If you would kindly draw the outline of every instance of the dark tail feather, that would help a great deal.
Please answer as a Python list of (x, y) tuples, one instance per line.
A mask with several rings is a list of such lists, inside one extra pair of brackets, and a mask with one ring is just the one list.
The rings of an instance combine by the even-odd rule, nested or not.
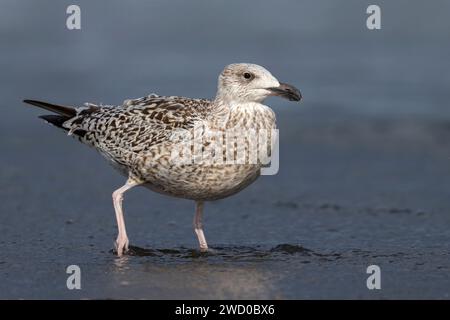
[(43, 115), (38, 117), (53, 125), (57, 127), (61, 128), (65, 130), (69, 130), (68, 129), (63, 127), (63, 123), (71, 118), (66, 116), (52, 115)]
[[(45, 102), (33, 100), (23, 100), (23, 102), (54, 112), (62, 116), (68, 117), (66, 120), (75, 116), (76, 116), (76, 111), (75, 109), (71, 107), (52, 104)], [(51, 123), (54, 123), (52, 121), (43, 118)], [(44, 116), (41, 118), (46, 117), (51, 117), (49, 116)]]
[[(38, 117), (53, 125), (66, 131), (69, 131), (69, 129), (65, 127), (63, 127), (63, 123), (71, 118), (71, 117), (55, 115), (43, 115)], [(85, 130), (81, 129), (77, 129), (70, 132), (76, 136), (81, 137), (81, 138), (85, 136), (86, 132)]]

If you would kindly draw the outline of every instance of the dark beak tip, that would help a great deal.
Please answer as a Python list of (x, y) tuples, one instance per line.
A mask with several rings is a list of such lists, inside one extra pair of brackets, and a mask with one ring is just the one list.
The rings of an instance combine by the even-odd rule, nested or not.
[(298, 89), (291, 85), (284, 83), (280, 83), (280, 87), (271, 88), (273, 94), (287, 99), (290, 101), (297, 101), (297, 102), (302, 100), (302, 95), (300, 91)]
[(302, 99), (303, 98), (301, 93), (299, 92), (297, 92), (288, 98), (290, 99), (288, 100), (293, 101), (300, 102)]

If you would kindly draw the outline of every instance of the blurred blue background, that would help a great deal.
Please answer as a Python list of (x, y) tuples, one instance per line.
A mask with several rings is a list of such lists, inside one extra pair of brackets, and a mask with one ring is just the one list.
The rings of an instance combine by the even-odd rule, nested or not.
[[(120, 104), (127, 97), (138, 97), (155, 91), (161, 94), (212, 97), (215, 91), (217, 75), (226, 64), (237, 62), (253, 62), (267, 67), (273, 74), (287, 82), (292, 82), (303, 90), (307, 107), (323, 106), (335, 110), (350, 110), (355, 113), (386, 114), (401, 114), (448, 115), (450, 73), (448, 59), (450, 55), (450, 21), (448, 17), (450, 6), (449, 1), (376, 1), (382, 12), (382, 30), (371, 31), (366, 28), (366, 9), (371, 1), (284, 1), (148, 1), (24, 1), (2, 0), (0, 16), (2, 108), (12, 116), (25, 115), (26, 110), (17, 103), (24, 97), (32, 97), (75, 104), (91, 101)], [(82, 31), (66, 30), (66, 7), (73, 3), (81, 7)], [(283, 112), (286, 108), (280, 106), (276, 111)], [(278, 101), (274, 105), (284, 104)]]

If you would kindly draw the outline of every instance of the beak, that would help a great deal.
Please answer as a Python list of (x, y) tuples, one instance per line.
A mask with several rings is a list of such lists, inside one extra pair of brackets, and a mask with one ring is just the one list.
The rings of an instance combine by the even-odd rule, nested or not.
[(268, 88), (268, 89), (271, 93), (271, 95), (278, 96), (282, 97), (291, 101), (299, 101), (303, 98), (299, 90), (293, 86), (285, 83), (279, 83), (281, 84), (277, 87)]

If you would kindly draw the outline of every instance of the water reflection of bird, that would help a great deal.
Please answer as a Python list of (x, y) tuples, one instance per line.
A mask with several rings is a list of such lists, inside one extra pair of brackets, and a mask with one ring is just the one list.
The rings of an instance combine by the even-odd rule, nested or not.
[(153, 94), (143, 98), (127, 100), (120, 106), (109, 106), (90, 104), (78, 108), (51, 104), (33, 100), (24, 100), (24, 102), (52, 111), (57, 114), (40, 116), (48, 122), (67, 131), (82, 142), (95, 148), (117, 169), (128, 177), (126, 184), (113, 192), (113, 200), (118, 226), (118, 235), (115, 246), (119, 256), (128, 250), (128, 241), (122, 208), (123, 193), (135, 186), (142, 185), (154, 191), (173, 196), (195, 200), (196, 204), (196, 211), (194, 219), (194, 228), (198, 238), (201, 250), (207, 250), (208, 246), (202, 228), (202, 215), (204, 201), (215, 200), (229, 196), (241, 190), (253, 182), (260, 175), (261, 163), (230, 164), (226, 163), (202, 164), (193, 163), (187, 164), (174, 162), (173, 153), (178, 144), (173, 141), (174, 132), (185, 131), (191, 133), (196, 127), (213, 128), (222, 132), (230, 129), (249, 130), (270, 130), (275, 128), (275, 116), (272, 110), (261, 102), (269, 96), (279, 96), (296, 101), (301, 100), (301, 94), (295, 87), (280, 82), (261, 66), (241, 63), (228, 65), (219, 76), (218, 89), (215, 100), (195, 99), (173, 96), (160, 96)]

